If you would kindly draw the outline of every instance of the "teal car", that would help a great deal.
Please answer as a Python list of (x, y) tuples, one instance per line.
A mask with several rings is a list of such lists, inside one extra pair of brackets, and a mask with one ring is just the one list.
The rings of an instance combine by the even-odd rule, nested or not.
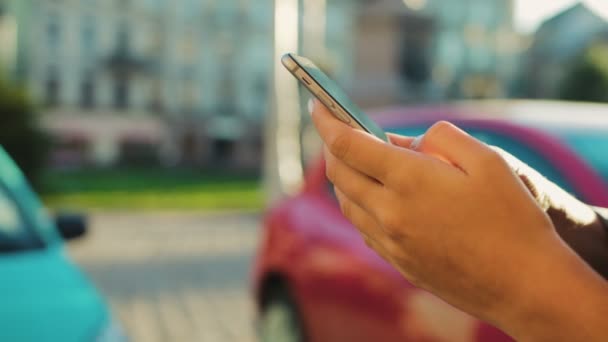
[(0, 145), (0, 331), (0, 341), (37, 341), (54, 341), (71, 342), (92, 341), (105, 342), (126, 341), (126, 338), (118, 324), (113, 320), (108, 306), (93, 285), (68, 256), (63, 241), (84, 235), (86, 228), (85, 220), (77, 216), (59, 216), (53, 221), (49, 216), (19, 170), (4, 149)]

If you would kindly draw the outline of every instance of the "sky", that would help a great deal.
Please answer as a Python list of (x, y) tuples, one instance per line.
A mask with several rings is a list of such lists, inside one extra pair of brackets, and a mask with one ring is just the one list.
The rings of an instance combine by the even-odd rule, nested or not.
[[(517, 29), (523, 32), (532, 32), (546, 19), (552, 16), (562, 10), (578, 2), (578, 0), (516, 0), (516, 7), (515, 11), (516, 25)], [(608, 0), (584, 0), (583, 2), (599, 14), (608, 20)]]

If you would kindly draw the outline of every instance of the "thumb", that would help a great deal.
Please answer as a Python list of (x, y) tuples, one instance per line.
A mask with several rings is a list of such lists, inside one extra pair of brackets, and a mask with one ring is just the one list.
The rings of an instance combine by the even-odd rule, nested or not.
[(416, 141), (413, 148), (419, 152), (431, 155), (459, 168), (467, 173), (473, 172), (479, 168), (479, 162), (485, 160), (484, 156), (496, 155), (496, 153), (484, 143), (476, 139), (454, 125), (448, 122), (440, 121), (427, 130), (426, 134), (421, 139)]

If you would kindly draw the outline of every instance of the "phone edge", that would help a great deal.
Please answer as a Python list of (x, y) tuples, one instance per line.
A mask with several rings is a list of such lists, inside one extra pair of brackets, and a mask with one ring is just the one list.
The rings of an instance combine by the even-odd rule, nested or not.
[[(314, 96), (320, 101), (322, 101), (319, 96), (311, 86), (314, 85), (333, 103), (333, 107), (335, 108), (339, 107), (344, 114), (348, 117), (350, 122), (346, 122), (340, 118), (340, 113), (336, 113), (336, 109), (328, 108), (337, 119), (354, 128), (363, 130), (365, 132), (375, 136), (374, 134), (362, 125), (356, 117), (352, 115), (323, 87), (294, 59), (291, 53), (286, 53), (281, 57), (281, 62), (288, 71)], [(306, 74), (313, 83), (309, 86), (308, 84), (298, 77), (297, 72), (300, 70)], [(377, 136), (376, 137), (384, 141), (387, 141)]]
[(292, 56), (291, 53), (285, 53), (281, 58), (281, 62), (284, 67), (293, 74), (295, 71), (299, 66), (298, 64)]

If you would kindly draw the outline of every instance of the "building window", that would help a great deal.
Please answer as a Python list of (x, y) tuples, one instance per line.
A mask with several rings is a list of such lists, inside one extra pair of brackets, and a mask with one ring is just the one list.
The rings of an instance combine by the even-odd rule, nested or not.
[(60, 96), (61, 84), (58, 73), (54, 68), (51, 68), (48, 75), (45, 86), (46, 100), (46, 105), (53, 107), (59, 105), (60, 100)]
[(60, 47), (59, 46), (61, 42), (61, 28), (59, 18), (56, 16), (51, 16), (51, 17), (46, 27), (47, 42), (49, 50), (51, 54), (55, 54), (59, 51)]
[(253, 88), (252, 92), (253, 96), (252, 102), (254, 103), (255, 112), (252, 114), (259, 117), (263, 116), (266, 111), (266, 105), (267, 105), (265, 101), (259, 101), (259, 99), (263, 99), (267, 98), (268, 94), (268, 87), (269, 89), (268, 79), (264, 75), (260, 75), (254, 79)]
[(414, 84), (421, 84), (425, 82), (429, 79), (431, 71), (431, 44), (435, 34), (433, 22), (425, 18), (409, 18), (401, 22), (403, 35), (399, 61), (399, 66), (402, 79)]
[(128, 26), (126, 23), (122, 23), (119, 28), (116, 34), (116, 43), (117, 49), (119, 52), (126, 53), (129, 51), (130, 45), (130, 35)]
[(225, 165), (229, 163), (232, 159), (233, 155), (235, 151), (235, 143), (233, 140), (223, 139), (215, 139), (212, 143), (212, 158), (213, 162), (217, 165)]
[(91, 17), (84, 17), (82, 26), (81, 35), (81, 44), (82, 56), (88, 63), (92, 62), (91, 59), (93, 59), (96, 53), (97, 38), (97, 34), (96, 29), (94, 24), (95, 20)]
[(198, 108), (197, 107), (198, 101), (198, 97), (197, 87), (194, 81), (185, 79), (181, 82), (183, 82), (182, 97), (181, 102), (182, 100), (182, 108), (185, 113), (191, 113), (195, 112)]
[(81, 88), (80, 103), (82, 108), (87, 109), (92, 109), (95, 105), (95, 85), (93, 77), (89, 74), (89, 75), (85, 76), (81, 84)]
[(123, 110), (127, 109), (129, 104), (129, 86), (128, 77), (124, 75), (117, 75), (115, 79), (114, 92), (114, 106), (116, 109)]
[(162, 112), (164, 108), (162, 94), (163, 94), (162, 87), (162, 83), (158, 80), (157, 80), (153, 82), (150, 101), (149, 106), (149, 110), (153, 112), (158, 113)]
[(217, 111), (220, 115), (232, 115), (236, 113), (235, 106), (235, 85), (233, 77), (234, 76), (234, 72), (227, 63), (220, 67), (224, 70), (221, 74), (220, 79), (218, 83), (218, 90), (220, 101), (222, 101)]

